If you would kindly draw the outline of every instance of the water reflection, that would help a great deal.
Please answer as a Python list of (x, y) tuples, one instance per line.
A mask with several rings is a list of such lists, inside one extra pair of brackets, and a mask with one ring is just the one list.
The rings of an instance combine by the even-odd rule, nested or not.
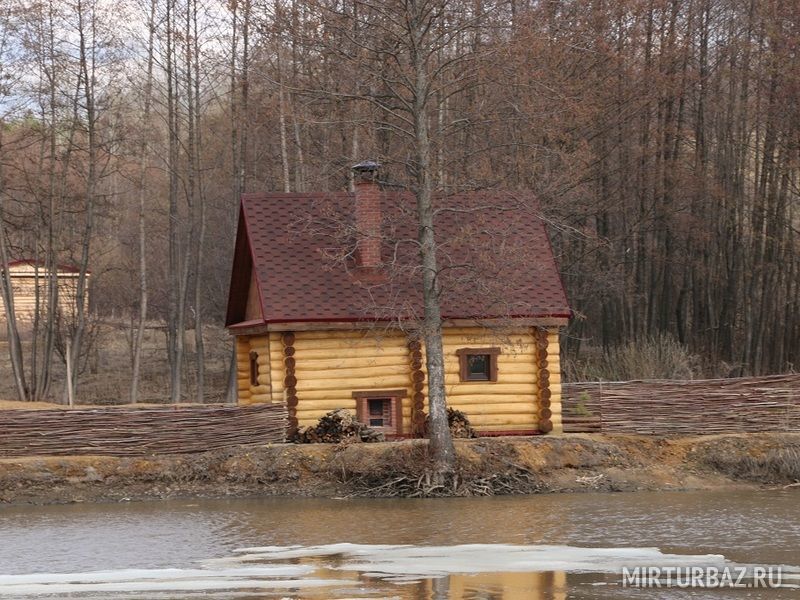
[[(307, 570), (317, 580), (343, 579), (363, 583), (359, 588), (343, 590), (341, 585), (333, 597), (362, 597), (379, 594), (383, 597), (423, 600), (435, 598), (521, 598), (546, 599), (565, 598), (571, 588), (582, 586), (589, 590), (598, 585), (619, 590), (619, 575), (622, 565), (648, 564), (674, 568), (682, 565), (704, 569), (714, 566), (718, 571), (731, 564), (720, 555), (665, 554), (654, 548), (597, 548), (540, 545), (476, 544), (452, 546), (368, 545), (344, 543), (317, 546), (257, 547), (237, 549), (232, 555), (206, 562), (207, 568), (236, 570), (243, 567), (288, 565)], [(319, 597), (319, 593), (307, 594), (301, 597)]]
[(413, 594), (406, 597), (416, 600), (567, 600), (567, 575), (563, 572), (546, 572), (544, 573), (497, 573), (466, 575), (456, 574), (420, 582)]
[[(719, 492), (561, 495), (473, 499), (420, 500), (335, 500), (277, 498), (223, 501), (187, 501), (48, 507), (0, 507), (0, 575), (62, 573), (79, 574), (102, 569), (119, 573), (126, 569), (193, 569), (207, 561), (234, 556), (236, 548), (297, 545), (305, 547), (335, 543), (408, 545), (422, 547), (466, 544), (559, 545), (587, 548), (629, 549), (655, 547), (671, 554), (723, 554), (732, 561), (762, 564), (797, 564), (800, 553), (800, 520), (797, 511), (800, 490), (778, 492), (727, 491)], [(337, 585), (317, 588), (297, 583), (295, 587), (268, 588), (268, 580), (247, 588), (244, 573), (234, 591), (162, 591), (146, 597), (178, 599), (197, 597), (272, 598), (276, 597), (323, 598), (391, 597), (426, 600), (437, 598), (526, 598), (554, 600), (564, 598), (728, 598), (736, 594), (718, 591), (711, 596), (673, 591), (658, 594), (645, 590), (620, 590), (617, 577), (602, 573), (582, 574), (555, 564), (521, 571), (499, 564), (479, 573), (458, 572), (415, 574), (394, 578), (372, 574), (369, 568), (347, 568), (352, 558), (326, 556), (324, 561), (311, 556), (288, 559), (286, 564), (314, 566), (316, 581), (334, 580)], [(768, 598), (796, 597), (774, 590)], [(417, 564), (425, 566), (431, 559), (416, 557)]]
[(234, 525), (240, 534), (255, 538), (283, 543), (319, 544), (328, 541), (349, 541), (355, 543), (384, 543), (388, 540), (400, 544), (419, 544), (421, 539), (432, 544), (455, 543), (502, 543), (535, 544), (560, 542), (569, 539), (581, 525), (576, 522), (573, 504), (566, 495), (520, 498), (466, 498), (423, 500), (385, 499), (357, 499), (342, 501), (307, 499), (292, 501), (269, 499), (239, 503)]
[[(294, 559), (291, 564), (315, 566), (314, 577), (325, 580), (359, 580), (362, 585), (352, 588), (340, 585), (334, 590), (296, 590), (297, 598), (318, 598), (371, 597), (375, 596), (407, 600), (566, 600), (568, 575), (562, 571), (536, 572), (500, 572), (463, 574), (457, 573), (433, 577), (416, 577), (387, 579), (373, 574), (324, 567), (315, 559)], [(341, 567), (345, 560), (341, 557), (332, 557), (328, 564), (333, 567)], [(583, 580), (603, 581), (605, 574), (595, 574), (591, 576), (582, 575)]]

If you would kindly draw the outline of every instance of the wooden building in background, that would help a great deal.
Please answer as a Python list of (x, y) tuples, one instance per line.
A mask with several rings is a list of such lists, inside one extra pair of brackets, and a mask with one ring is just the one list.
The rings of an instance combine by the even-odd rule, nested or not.
[[(8, 275), (11, 279), (14, 296), (14, 308), (17, 324), (22, 332), (27, 332), (32, 327), (37, 311), (41, 317), (45, 314), (47, 307), (49, 272), (44, 265), (30, 259), (22, 259), (10, 262), (8, 266)], [(66, 265), (58, 265), (56, 273), (58, 288), (58, 309), (65, 318), (71, 319), (76, 310), (76, 291), (80, 271), (76, 268)], [(4, 336), (7, 317), (5, 304), (0, 299), (0, 335)], [(88, 291), (85, 298), (85, 306), (88, 306)], [(90, 274), (87, 272), (87, 288)]]
[[(356, 166), (359, 175), (355, 192), (267, 193), (246, 194), (242, 198), (226, 324), (237, 343), (239, 404), (287, 403), (291, 428), (314, 425), (325, 413), (338, 408), (350, 409), (363, 422), (393, 437), (413, 437), (423, 433), (427, 409), (425, 349), (414, 329), (423, 313), (414, 196), (407, 192), (385, 190), (378, 184), (374, 162)], [(464, 412), (480, 435), (533, 434), (561, 430), (559, 331), (571, 314), (538, 206), (529, 193), (477, 192), (452, 195), (437, 200), (436, 230), (441, 284), (447, 400), (449, 406)]]

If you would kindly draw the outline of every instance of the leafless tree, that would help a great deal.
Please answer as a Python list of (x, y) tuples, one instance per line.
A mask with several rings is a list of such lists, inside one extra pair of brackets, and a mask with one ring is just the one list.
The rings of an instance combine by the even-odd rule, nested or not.
[(151, 0), (147, 22), (147, 59), (144, 89), (143, 107), (140, 130), (139, 158), (138, 205), (139, 303), (138, 319), (133, 347), (133, 358), (130, 397), (132, 403), (138, 402), (141, 364), (148, 305), (148, 283), (147, 268), (146, 187), (149, 157), (149, 143), (151, 120), (154, 59), (154, 41), (156, 30), (156, 0)]

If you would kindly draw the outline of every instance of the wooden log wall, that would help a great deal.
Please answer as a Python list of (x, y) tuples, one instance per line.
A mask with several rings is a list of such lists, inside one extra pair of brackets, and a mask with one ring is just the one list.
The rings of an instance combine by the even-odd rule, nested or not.
[(137, 456), (156, 454), (170, 454), (193, 453), (226, 448), (248, 444), (280, 443), (286, 440), (287, 412), (284, 406), (277, 404), (264, 404), (250, 407), (215, 406), (142, 408), (138, 409), (123, 408), (82, 410), (0, 410), (0, 457), (17, 457), (35, 455), (82, 455)]
[[(267, 402), (286, 403), (293, 397), (290, 418), (296, 418), (298, 427), (312, 426), (329, 411), (340, 408), (356, 411), (353, 391), (404, 389), (408, 392), (402, 403), (404, 435), (417, 435), (421, 433), (427, 408), (427, 391), (424, 347), (417, 342), (410, 342), (400, 333), (353, 331), (316, 331), (294, 332), (291, 345), (277, 331), (263, 336), (240, 337), (237, 347), (240, 404), (251, 404)], [(561, 426), (560, 375), (558, 335), (556, 330), (521, 329), (500, 334), (478, 328), (449, 328), (444, 330), (445, 378), (448, 405), (467, 414), (473, 426), (480, 431), (538, 431), (542, 427), (559, 431)], [(498, 360), (498, 382), (460, 382), (457, 350), (467, 347), (498, 347), (502, 347)], [(258, 354), (259, 386), (249, 386), (249, 354), (252, 350)], [(545, 374), (549, 386), (540, 392), (537, 380)]]
[[(23, 323), (32, 322), (36, 313), (36, 303), (37, 283), (38, 280), (39, 303), (39, 309), (42, 314), (46, 311), (48, 279), (48, 275), (44, 268), (40, 268), (37, 280), (32, 266), (12, 266), (10, 270), (14, 297), (15, 313), (18, 321)], [(58, 272), (58, 307), (64, 313), (69, 315), (74, 313), (76, 309), (77, 275), (69, 272)], [(0, 301), (0, 322), (5, 322), (5, 308)], [(84, 306), (88, 311), (88, 304), (89, 300), (87, 295)]]
[(258, 385), (251, 388), (251, 400), (257, 403), (274, 401), (272, 390), (271, 355), (272, 347), (272, 343), (269, 337), (265, 336), (260, 336), (252, 339), (251, 344), (251, 350), (257, 354), (258, 375), (257, 379)]
[(237, 336), (236, 341), (237, 379), (237, 391), (238, 403), (241, 405), (248, 405), (253, 403), (251, 400), (251, 388), (249, 364), (250, 345), (248, 336)]
[(548, 357), (548, 351), (549, 347), (547, 331), (544, 329), (535, 328), (534, 331), (535, 345), (534, 350), (534, 361), (537, 372), (537, 397), (538, 419), (538, 430), (543, 433), (548, 433), (552, 431), (554, 427), (551, 419), (552, 415), (551, 405), (550, 376)]
[[(465, 413), (476, 431), (538, 431), (538, 393), (535, 339), (531, 329), (500, 333), (474, 328), (449, 328), (444, 331), (443, 339), (445, 356), (445, 378), (448, 406)], [(498, 382), (460, 382), (458, 357), (456, 351), (461, 348), (497, 347), (501, 346), (501, 353), (497, 356)]]
[[(284, 348), (283, 341), (280, 333), (273, 332), (268, 335), (237, 336), (237, 372), (239, 405), (245, 405), (263, 403), (285, 403), (284, 378), (285, 380)], [(249, 364), (251, 351), (258, 355), (258, 385), (252, 386), (250, 380), (250, 371)]]
[[(252, 336), (247, 339), (246, 353), (244, 346), (237, 345), (237, 377), (239, 381), (239, 390), (247, 389), (246, 400), (242, 401), (242, 397), (240, 394), (240, 404), (256, 404), (273, 402), (271, 363), (271, 353), (272, 345), (269, 336)], [(252, 385), (250, 381), (250, 355), (251, 351), (257, 355), (258, 372), (257, 385)], [(238, 338), (241, 340), (246, 338)]]
[(398, 332), (382, 334), (368, 331), (309, 331), (295, 333), (295, 350), (298, 405), (297, 418), (300, 427), (315, 425), (320, 418), (330, 411), (341, 407), (356, 413), (356, 402), (351, 393), (358, 391), (406, 389), (407, 395), (402, 402), (403, 422), (402, 431), (408, 435), (411, 429), (411, 401), (413, 394), (409, 356), (406, 337)]
[(281, 333), (276, 332), (272, 332), (267, 335), (261, 337), (269, 347), (268, 362), (266, 369), (270, 374), (271, 388), (271, 401), (274, 403), (285, 403), (287, 394), (284, 387), (285, 371), (285, 366), (282, 337)]
[(296, 368), (295, 350), (294, 346), (296, 338), (294, 333), (290, 332), (284, 332), (282, 335), (284, 374), (284, 392), (286, 399), (286, 405), (288, 409), (288, 434), (291, 438), (297, 431), (298, 427), (298, 402)]
[(684, 381), (643, 381), (588, 383), (577, 383), (565, 385), (565, 402), (569, 407), (581, 405), (599, 413), (602, 431), (608, 433), (659, 434), (682, 434), (687, 435), (775, 431), (800, 432), (800, 373), (763, 377)]
[(563, 431), (562, 390), (560, 356), (560, 345), (559, 330), (556, 328), (547, 329), (547, 369), (549, 376), (550, 409), (551, 413), (550, 419), (553, 426), (553, 432), (557, 433)]
[(410, 340), (408, 344), (413, 394), (411, 398), (411, 436), (420, 438), (426, 436), (425, 389), (425, 373), (423, 367), (423, 361), (422, 346), (419, 340)]

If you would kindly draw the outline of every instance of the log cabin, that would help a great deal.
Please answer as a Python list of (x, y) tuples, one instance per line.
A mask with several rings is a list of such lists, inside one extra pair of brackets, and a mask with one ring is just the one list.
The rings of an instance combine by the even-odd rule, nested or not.
[[(37, 311), (41, 318), (46, 312), (49, 277), (49, 272), (45, 265), (33, 259), (21, 259), (8, 262), (8, 275), (11, 280), (14, 299), (14, 310), (18, 327), (22, 333), (27, 333), (31, 330)], [(58, 309), (67, 319), (73, 319), (76, 308), (76, 295), (80, 270), (68, 265), (58, 265), (56, 270)], [(1, 336), (5, 334), (5, 324), (7, 320), (7, 309), (0, 299), (0, 324), (2, 328)], [(89, 300), (87, 291), (83, 305), (88, 309)], [(87, 287), (91, 273), (87, 272)]]
[[(424, 435), (427, 404), (425, 347), (418, 329), (423, 311), (415, 195), (379, 184), (376, 162), (356, 164), (354, 192), (256, 193), (242, 195), (226, 319), (227, 330), (235, 337), (239, 404), (286, 403), (289, 413), (289, 430), (314, 425), (327, 412), (342, 407), (354, 412), (359, 420), (391, 437), (418, 437)], [(464, 412), (480, 435), (528, 435), (562, 431), (559, 332), (572, 316), (537, 202), (530, 192), (461, 192), (435, 198), (435, 228), (448, 406)]]

